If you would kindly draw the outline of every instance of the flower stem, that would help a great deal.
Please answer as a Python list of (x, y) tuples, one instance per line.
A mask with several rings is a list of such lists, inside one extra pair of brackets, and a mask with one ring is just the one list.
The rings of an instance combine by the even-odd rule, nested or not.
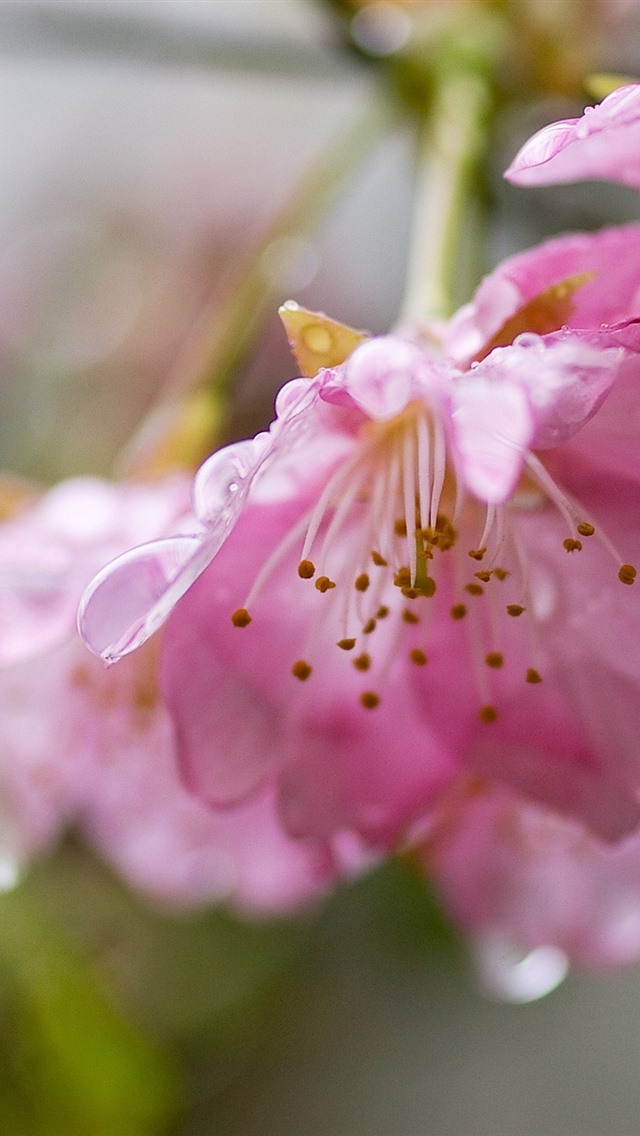
[(411, 248), (404, 301), (399, 320), (401, 324), (449, 317), (459, 299), (456, 289), (460, 268), (462, 238), (468, 231), (468, 209), (475, 195), (475, 209), (480, 201), (478, 163), (483, 154), (491, 92), (487, 78), (479, 69), (457, 71), (448, 67), (436, 85), (435, 94), (425, 114), (419, 148)]

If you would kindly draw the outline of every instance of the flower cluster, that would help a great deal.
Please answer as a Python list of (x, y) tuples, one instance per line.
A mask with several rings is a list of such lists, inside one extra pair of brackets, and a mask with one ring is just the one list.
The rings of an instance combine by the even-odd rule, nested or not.
[(0, 778), (3, 820), (0, 881), (5, 887), (15, 880), (27, 858), (47, 847), (70, 824), (82, 830), (91, 844), (137, 889), (165, 903), (188, 905), (227, 899), (246, 911), (269, 912), (311, 901), (323, 892), (337, 872), (337, 854), (327, 847), (308, 848), (287, 838), (278, 823), (271, 795), (267, 791), (236, 812), (217, 816), (186, 791), (178, 780), (171, 721), (159, 695), (154, 644), (110, 671), (88, 653), (75, 634), (75, 614), (82, 590), (100, 564), (141, 536), (154, 537), (189, 523), (189, 481), (181, 475), (149, 486), (113, 485), (87, 478), (66, 482), (23, 508), (0, 528), (2, 660), (0, 690), (4, 733)]
[(640, 547), (631, 451), (637, 425), (624, 408), (635, 402), (640, 328), (631, 316), (640, 278), (632, 248), (640, 246), (640, 226), (563, 238), (508, 261), (484, 282), (474, 303), (446, 326), (439, 342), (418, 329), (361, 342), (345, 361), (283, 387), (270, 432), (216, 453), (196, 475), (193, 500), (201, 532), (139, 547), (104, 569), (86, 593), (80, 617), (83, 636), (110, 661), (138, 646), (170, 613), (163, 646), (162, 685), (175, 725), (179, 757), (188, 784), (208, 802), (228, 806), (272, 785), (289, 832), (319, 838), (352, 829), (375, 846), (394, 847), (463, 769), (490, 776), (581, 820), (609, 839), (634, 829), (640, 816), (636, 731), (623, 707), (637, 702), (638, 610), (634, 584)]
[[(314, 899), (342, 875), (364, 869), (374, 858), (413, 843), (455, 918), (482, 943), (500, 941), (524, 950), (550, 946), (585, 965), (614, 965), (640, 956), (637, 828), (640, 820), (640, 616), (636, 579), (640, 553), (638, 440), (640, 431), (640, 223), (560, 237), (505, 261), (483, 281), (474, 299), (445, 324), (410, 325), (373, 339), (290, 304), (282, 312), (303, 375), (281, 388), (270, 430), (214, 453), (196, 473), (189, 504), (184, 478), (143, 488), (84, 481), (63, 484), (0, 528), (2, 646), (0, 692), (13, 740), (0, 773), (12, 826), (8, 860), (20, 860), (74, 822), (137, 887), (180, 903), (225, 898), (253, 911), (290, 907)], [(627, 87), (578, 121), (547, 128), (525, 146), (506, 175), (527, 185), (569, 177), (607, 176), (640, 186), (635, 145), (640, 117), (637, 87)], [(70, 631), (81, 589), (111, 556), (83, 593), (79, 617), (81, 637), (111, 668), (90, 657)]]

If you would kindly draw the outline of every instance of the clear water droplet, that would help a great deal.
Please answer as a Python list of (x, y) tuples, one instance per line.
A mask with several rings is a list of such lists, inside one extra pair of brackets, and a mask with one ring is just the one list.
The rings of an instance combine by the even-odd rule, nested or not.
[(543, 997), (557, 988), (568, 974), (569, 960), (563, 951), (552, 945), (539, 946), (531, 950), (519, 948), (498, 936), (488, 936), (475, 943), (473, 954), (481, 987), (487, 996), (515, 1004), (525, 1004)]

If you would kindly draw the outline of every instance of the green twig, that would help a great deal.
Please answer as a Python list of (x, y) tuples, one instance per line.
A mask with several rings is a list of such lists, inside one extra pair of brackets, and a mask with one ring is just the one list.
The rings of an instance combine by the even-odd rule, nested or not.
[(462, 72), (451, 69), (436, 83), (435, 96), (428, 107), (421, 136), (415, 196), (413, 228), (405, 297), (399, 323), (449, 317), (456, 304), (456, 283), (460, 262), (461, 238), (465, 231), (465, 212), (477, 185), (477, 162), (482, 155), (486, 123), (491, 96), (486, 79), (480, 71)]

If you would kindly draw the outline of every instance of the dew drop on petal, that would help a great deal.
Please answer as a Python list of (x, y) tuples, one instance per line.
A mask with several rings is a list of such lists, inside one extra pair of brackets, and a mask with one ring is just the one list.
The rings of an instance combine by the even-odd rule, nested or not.
[(268, 441), (268, 435), (259, 435), (256, 439), (234, 444), (216, 452), (201, 466), (194, 481), (193, 502), (195, 512), (200, 521), (208, 527), (219, 520), (222, 513), (229, 519), (234, 517), (243, 504), (242, 490), (257, 469), (264, 455)]
[(78, 622), (80, 634), (92, 651), (110, 662), (140, 646), (164, 621), (175, 604), (197, 577), (212, 557), (213, 546), (195, 536), (180, 536), (168, 538), (137, 547), (117, 558), (99, 572), (84, 593), (79, 607)]
[(548, 945), (537, 947), (532, 950), (520, 949), (498, 936), (489, 936), (475, 942), (473, 950), (473, 957), (482, 990), (487, 996), (515, 1004), (525, 1004), (543, 997), (558, 987), (568, 973), (569, 961), (564, 952), (555, 946)]

